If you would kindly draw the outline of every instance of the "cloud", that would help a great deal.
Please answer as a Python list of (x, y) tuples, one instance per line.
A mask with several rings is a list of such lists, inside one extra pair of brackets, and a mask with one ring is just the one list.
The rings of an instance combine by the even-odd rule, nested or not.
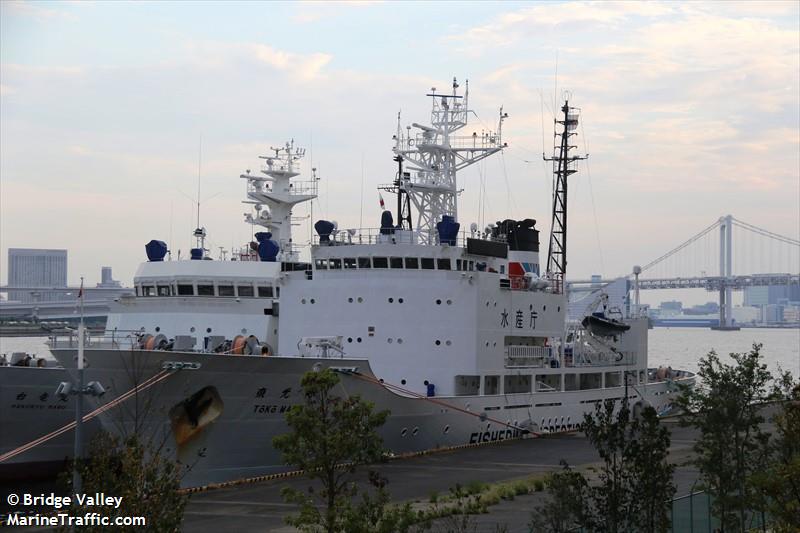
[[(8, 14), (23, 17), (31, 17), (40, 20), (51, 20), (58, 19), (75, 21), (78, 17), (73, 13), (60, 9), (56, 9), (52, 7), (60, 4), (56, 2), (33, 2), (18, 0), (6, 0), (1, 3), (8, 9)], [(73, 6), (80, 3), (74, 2)], [(68, 3), (64, 2), (62, 4), (66, 5)]]
[(374, 6), (383, 3), (379, 0), (341, 0), (339, 1), (328, 1), (324, 2), (314, 1), (300, 1), (294, 3), (295, 11), (291, 17), (292, 21), (299, 24), (308, 24), (343, 15), (343, 8), (362, 8)]

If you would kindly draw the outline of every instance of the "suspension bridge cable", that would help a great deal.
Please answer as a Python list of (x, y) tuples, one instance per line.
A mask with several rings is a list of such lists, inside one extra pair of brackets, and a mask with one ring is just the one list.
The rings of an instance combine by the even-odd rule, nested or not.
[(795, 239), (771, 232), (740, 220), (734, 217), (732, 217), (734, 224), (742, 228), (759, 234), (763, 236), (789, 244), (800, 246), (800, 241)]
[(647, 270), (664, 260), (672, 256), (678, 252), (704, 236), (715, 228), (719, 226), (720, 222), (716, 220), (714, 223), (691, 238), (678, 246), (642, 267), (642, 271)]

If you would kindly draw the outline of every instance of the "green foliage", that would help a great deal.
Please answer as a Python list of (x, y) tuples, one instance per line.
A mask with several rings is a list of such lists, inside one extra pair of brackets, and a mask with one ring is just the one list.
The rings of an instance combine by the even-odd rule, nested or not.
[[(371, 479), (377, 491), (375, 496), (363, 495), (361, 502), (354, 507), (352, 500), (359, 493), (352, 476), (358, 466), (379, 460), (384, 452), (382, 440), (376, 430), (385, 423), (389, 411), (373, 412), (374, 405), (356, 396), (341, 397), (334, 394), (333, 390), (339, 382), (339, 376), (329, 369), (318, 372), (307, 372), (302, 379), (305, 402), (290, 409), (285, 417), (292, 432), (273, 438), (273, 446), (282, 452), (285, 462), (304, 470), (307, 476), (320, 482), (323, 488), (316, 493), (310, 486), (307, 493), (289, 488), (282, 490), (286, 501), (300, 505), (300, 514), (286, 518), (289, 524), (304, 531), (361, 531), (356, 519), (363, 518), (362, 527), (368, 527), (369, 520), (382, 517), (388, 499), (384, 488), (385, 480)], [(323, 504), (322, 510), (317, 507), (317, 499)]]
[(590, 483), (583, 474), (573, 471), (564, 462), (564, 470), (549, 477), (545, 483), (549, 497), (535, 512), (531, 526), (535, 531), (562, 532), (579, 525), (591, 531), (619, 532), (632, 531), (660, 532), (669, 528), (668, 503), (675, 490), (672, 480), (674, 468), (667, 460), (670, 442), (668, 430), (660, 425), (656, 412), (651, 406), (643, 408), (641, 417), (633, 417), (626, 398), (618, 410), (613, 399), (597, 405), (594, 413), (584, 416), (583, 431), (600, 456), (602, 464), (596, 471), (597, 483)]
[(543, 504), (534, 511), (529, 527), (531, 531), (559, 533), (570, 531), (577, 525), (582, 525), (586, 523), (583, 503), (587, 496), (589, 488), (586, 479), (582, 474), (571, 469), (566, 463), (562, 461), (563, 470), (546, 476), (544, 486), (547, 491), (547, 496)]
[(712, 510), (721, 521), (722, 529), (743, 531), (748, 528), (748, 511), (760, 507), (760, 493), (751, 482), (753, 475), (767, 467), (769, 452), (769, 436), (761, 427), (765, 420), (761, 413), (761, 404), (773, 398), (775, 393), (768, 389), (772, 378), (762, 360), (760, 344), (755, 344), (749, 353), (730, 353), (735, 365), (724, 364), (713, 351), (700, 360), (698, 373), (702, 386), (684, 390), (677, 403), (685, 412), (683, 423), (698, 429), (700, 434), (694, 446), (695, 457), (694, 462), (700, 471), (704, 486), (714, 498)]
[(779, 412), (774, 418), (775, 432), (765, 451), (768, 458), (768, 464), (766, 468), (753, 474), (750, 480), (756, 490), (762, 495), (763, 507), (774, 521), (772, 525), (775, 531), (782, 533), (794, 532), (800, 522), (800, 383), (793, 383), (791, 376), (787, 373), (782, 376), (781, 383), (784, 390), (780, 392), (784, 399)]
[[(188, 498), (179, 493), (181, 472), (175, 462), (163, 456), (160, 449), (142, 441), (135, 435), (123, 440), (105, 433), (100, 433), (90, 443), (87, 457), (78, 466), (82, 479), (82, 494), (104, 493), (108, 496), (122, 497), (122, 502), (118, 509), (104, 507), (111, 519), (117, 516), (144, 516), (147, 521), (146, 529), (139, 526), (114, 526), (114, 530), (123, 533), (130, 533), (143, 530), (159, 533), (170, 533), (180, 531), (183, 514)], [(81, 506), (74, 502), (69, 514), (76, 516), (98, 511), (96, 507)], [(107, 531), (108, 527), (98, 526), (80, 527), (80, 531), (89, 533)]]

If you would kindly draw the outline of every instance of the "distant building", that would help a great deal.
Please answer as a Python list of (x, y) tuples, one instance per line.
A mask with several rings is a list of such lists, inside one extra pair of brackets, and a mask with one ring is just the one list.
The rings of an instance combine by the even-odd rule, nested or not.
[[(42, 287), (65, 288), (67, 284), (67, 250), (41, 249), (9, 248), (8, 253), (8, 286), (29, 288)], [(56, 301), (64, 300), (64, 293), (48, 291), (24, 290), (26, 291), (9, 291), (9, 299), (24, 303)]]
[(112, 268), (108, 266), (102, 266), (101, 269), (101, 282), (97, 284), (97, 288), (112, 288), (121, 287), (121, 283), (118, 281), (113, 279), (112, 272)]
[(772, 285), (768, 286), (753, 286), (744, 288), (744, 306), (760, 306), (774, 304), (778, 304), (780, 299), (784, 299), (793, 302), (800, 302), (800, 285)]

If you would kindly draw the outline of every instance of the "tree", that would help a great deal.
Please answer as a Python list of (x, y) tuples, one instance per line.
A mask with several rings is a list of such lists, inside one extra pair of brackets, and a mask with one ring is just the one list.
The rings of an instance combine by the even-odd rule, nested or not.
[(768, 444), (765, 452), (768, 457), (768, 467), (753, 474), (751, 481), (756, 490), (760, 491), (764, 502), (762, 506), (773, 520), (772, 527), (779, 533), (795, 532), (800, 520), (800, 383), (794, 383), (790, 374), (785, 373), (781, 380), (784, 390), (779, 394), (783, 399), (779, 412), (774, 417), (775, 431), (771, 440)]
[(587, 523), (591, 529), (613, 532), (634, 530), (653, 532), (666, 530), (669, 523), (667, 509), (667, 503), (676, 492), (671, 478), (675, 467), (666, 460), (670, 443), (668, 430), (660, 425), (655, 411), (650, 405), (644, 408), (640, 417), (633, 417), (626, 397), (615, 414), (615, 401), (609, 400), (597, 405), (593, 415), (586, 414), (582, 428), (589, 442), (595, 447), (603, 463), (598, 472), (599, 483), (589, 488), (589, 499), (590, 508), (587, 514)]
[(582, 430), (599, 455), (603, 463), (596, 471), (597, 481), (591, 484), (583, 474), (571, 470), (565, 464), (565, 469), (549, 478), (547, 484), (550, 499), (537, 512), (531, 525), (535, 530), (555, 532), (568, 531), (577, 524), (590, 531), (619, 532), (635, 531), (650, 532), (666, 531), (669, 527), (668, 504), (675, 491), (672, 481), (674, 466), (667, 461), (670, 440), (668, 430), (660, 424), (655, 410), (650, 406), (644, 408), (640, 417), (633, 417), (626, 397), (618, 409), (614, 400), (608, 400), (596, 406), (594, 414), (585, 414)]
[(747, 530), (747, 512), (759, 506), (759, 493), (751, 483), (752, 475), (765, 467), (769, 435), (760, 427), (765, 420), (761, 413), (762, 404), (773, 396), (768, 386), (773, 378), (762, 361), (760, 344), (754, 344), (750, 353), (730, 353), (736, 365), (724, 364), (713, 350), (700, 360), (698, 374), (702, 386), (684, 389), (676, 404), (684, 411), (683, 424), (697, 428), (700, 434), (694, 446), (694, 463), (700, 471), (703, 485), (713, 497), (712, 509), (721, 522), (722, 530)]
[(584, 513), (584, 503), (587, 497), (588, 486), (585, 478), (582, 474), (571, 469), (567, 463), (561, 460), (562, 470), (548, 475), (545, 481), (545, 487), (548, 494), (544, 503), (534, 511), (529, 527), (533, 531), (559, 533), (565, 533), (571, 531), (577, 526), (582, 526), (586, 524)]
[[(143, 530), (159, 533), (179, 532), (188, 497), (179, 493), (181, 472), (177, 464), (162, 454), (161, 449), (150, 446), (134, 436), (123, 439), (101, 432), (90, 443), (88, 456), (78, 464), (83, 483), (82, 494), (93, 495), (100, 492), (108, 496), (121, 497), (121, 505), (116, 509), (107, 507), (101, 509), (112, 509), (110, 517), (141, 516), (147, 520), (146, 527), (139, 525), (113, 527), (116, 531), (133, 533)], [(81, 516), (102, 508), (83, 506), (73, 500), (71, 511), (72, 516)], [(107, 531), (109, 526), (94, 525), (79, 528), (88, 533)]]
[[(300, 468), (312, 479), (318, 479), (323, 489), (317, 493), (310, 486), (307, 493), (289, 488), (284, 488), (284, 499), (300, 505), (300, 514), (286, 518), (289, 524), (306, 531), (342, 532), (348, 519), (352, 524), (351, 501), (359, 491), (352, 477), (358, 466), (379, 460), (384, 453), (383, 442), (376, 430), (385, 423), (389, 411), (373, 412), (373, 404), (363, 400), (357, 395), (342, 398), (332, 393), (339, 380), (338, 375), (329, 369), (305, 373), (301, 382), (305, 398), (304, 404), (293, 406), (287, 413), (286, 420), (292, 432), (274, 437), (273, 446), (282, 452), (286, 463)], [(315, 503), (315, 496), (324, 505), (321, 512)], [(378, 500), (385, 502), (386, 498), (379, 493)], [(377, 486), (377, 491), (384, 491), (383, 486)]]

